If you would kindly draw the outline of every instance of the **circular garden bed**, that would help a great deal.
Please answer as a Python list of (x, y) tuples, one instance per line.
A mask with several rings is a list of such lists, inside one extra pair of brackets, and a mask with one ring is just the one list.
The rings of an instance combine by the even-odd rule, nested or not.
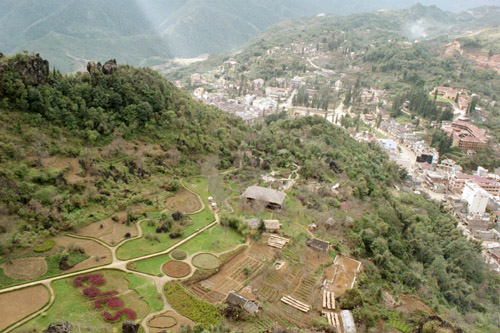
[(176, 278), (180, 278), (188, 275), (191, 271), (191, 267), (187, 263), (173, 260), (173, 261), (166, 262), (162, 267), (162, 271), (168, 276)]
[(192, 263), (195, 267), (206, 270), (212, 270), (218, 268), (220, 265), (220, 261), (215, 255), (208, 253), (202, 253), (197, 255), (192, 258)]
[(147, 325), (152, 328), (164, 329), (173, 327), (177, 324), (177, 320), (174, 317), (166, 315), (160, 315), (154, 317), (148, 321)]
[(11, 264), (7, 263), (2, 265), (5, 275), (13, 279), (23, 280), (27, 280), (31, 279), (36, 278), (46, 273), (48, 269), (47, 263), (44, 257), (26, 257), (13, 260)]
[(187, 258), (187, 253), (185, 251), (176, 249), (177, 250), (173, 250), (170, 255), (173, 259), (179, 260), (183, 260)]

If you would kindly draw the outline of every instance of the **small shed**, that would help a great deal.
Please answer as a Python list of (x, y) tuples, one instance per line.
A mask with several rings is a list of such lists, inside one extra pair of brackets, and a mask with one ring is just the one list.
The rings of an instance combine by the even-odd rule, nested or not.
[(274, 233), (280, 230), (282, 226), (282, 225), (279, 220), (263, 220), (264, 225), (266, 232), (273, 233)]
[(329, 248), (330, 244), (329, 242), (320, 239), (314, 238), (310, 238), (307, 242), (306, 244), (313, 249), (318, 251), (327, 252)]
[(329, 228), (333, 228), (335, 224), (335, 220), (331, 217), (327, 219), (324, 223), (325, 227), (329, 229)]
[(257, 312), (259, 308), (258, 304), (254, 301), (250, 300), (244, 296), (237, 293), (233, 291), (232, 291), (226, 296), (226, 301), (228, 304), (237, 305), (244, 309), (248, 312), (253, 314)]
[(257, 186), (249, 186), (241, 196), (249, 203), (258, 202), (263, 202), (267, 208), (274, 209), (280, 209), (283, 207), (283, 203), (286, 196), (287, 195), (283, 192), (268, 188)]
[(312, 224), (309, 224), (308, 228), (310, 229), (308, 230), (315, 231), (318, 227), (316, 223), (311, 223)]
[(356, 328), (353, 316), (350, 310), (342, 310), (340, 314), (341, 316), (343, 326), (344, 330), (345, 333), (356, 333)]

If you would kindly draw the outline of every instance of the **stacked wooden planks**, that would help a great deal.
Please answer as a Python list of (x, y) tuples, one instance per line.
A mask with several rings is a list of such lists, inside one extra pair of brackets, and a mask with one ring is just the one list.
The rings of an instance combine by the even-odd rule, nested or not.
[(336, 332), (340, 333), (342, 332), (341, 327), (340, 321), (339, 317), (337, 313), (329, 312), (323, 312), (323, 313), (326, 317), (329, 324), (330, 325), (336, 328)]
[(310, 306), (293, 298), (289, 296), (283, 296), (280, 301), (295, 308), (298, 310), (303, 312), (306, 313), (310, 311)]
[(323, 292), (323, 308), (325, 308), (331, 310), (335, 310), (336, 308), (335, 301), (335, 297), (334, 293), (329, 291), (325, 289)]
[(279, 248), (277, 249), (282, 249), (289, 241), (289, 239), (281, 237), (274, 235), (273, 235), (268, 239), (268, 243), (267, 244), (272, 247)]

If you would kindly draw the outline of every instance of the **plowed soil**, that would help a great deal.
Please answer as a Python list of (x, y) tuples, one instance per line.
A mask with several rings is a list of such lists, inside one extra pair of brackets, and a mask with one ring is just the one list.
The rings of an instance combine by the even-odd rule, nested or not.
[(103, 220), (92, 223), (84, 227), (79, 229), (77, 233), (79, 235), (93, 237), (97, 238), (111, 245), (115, 245), (125, 238), (125, 233), (130, 233), (132, 238), (138, 235), (137, 227), (132, 223), (128, 226), (124, 223), (126, 219), (127, 213), (126, 211), (123, 211), (115, 214), (118, 216), (118, 222), (114, 222), (111, 217), (109, 217)]
[(172, 211), (179, 211), (185, 214), (191, 214), (196, 212), (202, 208), (201, 204), (197, 196), (184, 188), (181, 188), (176, 194), (166, 199), (165, 204), (166, 208)]
[(27, 280), (35, 278), (41, 276), (47, 272), (47, 263), (44, 257), (28, 257), (26, 258), (21, 258), (13, 260), (12, 264), (6, 263), (1, 266), (7, 276), (13, 279), (23, 280)]
[(6, 293), (0, 294), (0, 331), (11, 325), (41, 308), (49, 301), (50, 297), (49, 290), (41, 285), (31, 287)]
[(171, 277), (178, 278), (184, 277), (184, 276), (188, 275), (191, 271), (190, 265), (186, 263), (181, 261), (177, 261), (173, 260), (166, 263), (162, 266), (162, 271), (167, 275)]

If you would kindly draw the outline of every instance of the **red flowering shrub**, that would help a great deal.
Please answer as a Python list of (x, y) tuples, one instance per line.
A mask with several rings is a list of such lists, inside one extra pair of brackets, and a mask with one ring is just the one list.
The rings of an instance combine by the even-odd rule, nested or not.
[(91, 299), (101, 295), (101, 293), (99, 289), (95, 287), (91, 286), (92, 287), (87, 287), (83, 289), (83, 294), (89, 299)]
[(104, 284), (106, 282), (102, 275), (100, 274), (85, 274), (87, 275), (82, 275), (75, 278), (73, 282), (76, 287), (82, 287), (83, 283), (83, 281), (88, 280), (89, 280), (89, 282), (92, 286), (96, 286)]
[(116, 315), (111, 315), (109, 312), (105, 311), (103, 313), (105, 320), (108, 321), (113, 322), (119, 320), (121, 316), (123, 313), (127, 314), (128, 319), (130, 320), (134, 320), (136, 319), (136, 315), (135, 311), (129, 308), (124, 308), (119, 310), (114, 314)]
[(123, 306), (123, 301), (121, 301), (118, 297), (112, 296), (113, 297), (108, 297), (95, 300), (94, 301), (94, 307), (97, 309), (101, 309), (103, 303), (107, 303), (105, 304), (110, 308), (118, 308), (122, 306)]
[(97, 287), (91, 286), (83, 289), (83, 293), (88, 299), (92, 299), (101, 296), (107, 296), (114, 295), (118, 293), (116, 290), (107, 291), (105, 292), (101, 292)]

